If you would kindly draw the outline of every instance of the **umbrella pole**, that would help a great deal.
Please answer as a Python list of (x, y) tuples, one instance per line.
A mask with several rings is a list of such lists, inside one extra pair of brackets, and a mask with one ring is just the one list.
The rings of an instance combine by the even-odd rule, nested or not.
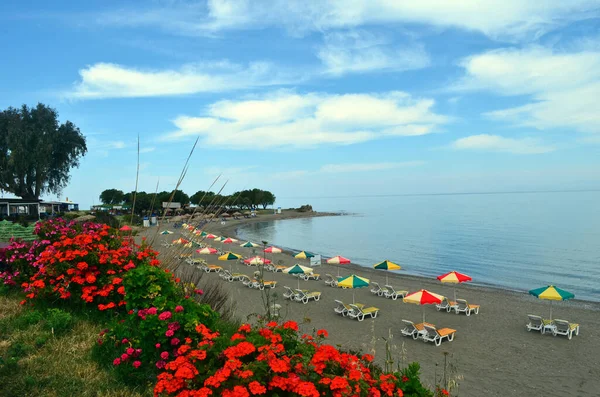
[(456, 287), (454, 287), (454, 301), (455, 303), (457, 299), (456, 296)]
[(355, 304), (355, 290), (353, 287), (353, 304)]
[(388, 277), (388, 273), (386, 270), (386, 285), (389, 285)]
[(299, 275), (297, 275), (298, 287), (299, 290), (300, 288), (300, 279)]
[(425, 322), (425, 314), (424, 305), (420, 305), (422, 306), (422, 318), (424, 324)]
[(550, 320), (552, 320), (552, 305), (553, 303), (551, 299), (550, 304)]

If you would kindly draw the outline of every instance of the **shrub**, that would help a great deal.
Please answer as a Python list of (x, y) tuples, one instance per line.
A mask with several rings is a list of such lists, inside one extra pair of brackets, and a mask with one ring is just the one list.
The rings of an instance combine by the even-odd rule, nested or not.
[(71, 314), (59, 309), (54, 308), (47, 311), (45, 322), (45, 328), (51, 331), (56, 335), (62, 334), (70, 330), (72, 325), (73, 321)]

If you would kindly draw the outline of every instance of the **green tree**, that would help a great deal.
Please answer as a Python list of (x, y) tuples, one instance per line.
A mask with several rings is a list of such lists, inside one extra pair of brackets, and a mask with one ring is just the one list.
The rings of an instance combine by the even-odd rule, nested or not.
[[(132, 192), (125, 195), (125, 199), (124, 202), (129, 205), (133, 205), (133, 198), (135, 194), (135, 213), (141, 215), (145, 214), (151, 209), (152, 201), (154, 194), (149, 194), (143, 191), (141, 191), (136, 193)], [(156, 203), (155, 206), (156, 209)]]
[(106, 189), (101, 193), (99, 197), (101, 202), (105, 204), (122, 204), (125, 198), (125, 195), (123, 191), (116, 189)]
[(59, 124), (57, 111), (40, 103), (33, 109), (23, 105), (19, 110), (11, 107), (0, 113), (0, 188), (25, 199), (36, 200), (44, 193), (60, 194), (69, 181), (71, 168), (78, 167), (80, 158), (85, 155), (87, 151), (86, 140), (77, 127), (69, 121)]
[(260, 203), (263, 207), (265, 210), (267, 206), (275, 203), (276, 197), (274, 194), (269, 191), (263, 191), (263, 193), (261, 197), (261, 201)]

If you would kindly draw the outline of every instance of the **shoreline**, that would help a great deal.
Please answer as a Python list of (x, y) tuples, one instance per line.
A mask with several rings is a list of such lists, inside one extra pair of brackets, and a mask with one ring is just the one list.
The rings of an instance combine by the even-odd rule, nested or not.
[[(278, 220), (283, 220), (331, 216), (338, 216), (353, 215), (344, 213), (315, 212), (299, 213), (296, 211), (290, 215), (291, 210), (284, 210), (282, 214), (276, 215), (272, 214), (259, 216), (255, 218), (227, 221), (226, 225), (216, 224), (208, 224), (204, 227), (209, 227), (211, 232), (240, 240), (238, 229), (242, 226), (253, 223), (262, 222), (270, 222)], [(528, 296), (528, 290), (522, 290), (494, 284), (470, 282), (468, 283), (460, 284), (460, 288), (470, 290), (479, 291), (492, 290), (509, 294)], [(430, 276), (406, 273), (402, 270), (398, 272), (388, 272), (389, 279), (399, 280), (404, 278), (416, 282), (428, 282), (433, 281), (433, 284), (441, 285), (434, 276)], [(351, 269), (355, 272), (365, 272), (378, 277), (378, 273), (385, 274), (370, 267), (361, 265), (356, 263), (352, 263), (345, 265), (334, 265), (322, 263), (320, 267), (339, 267), (341, 271)], [(580, 306), (591, 310), (600, 311), (600, 300), (576, 299), (561, 302), (562, 305), (569, 306)], [(303, 264), (301, 260), (296, 260), (293, 256), (295, 252), (302, 251), (293, 247), (284, 247), (277, 245), (278, 247), (283, 249), (283, 253), (279, 255), (284, 255)], [(323, 260), (330, 258), (322, 255)]]

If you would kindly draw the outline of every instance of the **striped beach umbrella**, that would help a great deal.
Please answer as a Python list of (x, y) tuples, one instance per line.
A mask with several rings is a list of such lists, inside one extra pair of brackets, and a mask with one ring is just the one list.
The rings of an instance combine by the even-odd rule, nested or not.
[(315, 255), (309, 252), (305, 251), (302, 251), (295, 255), (294, 256), (295, 258), (300, 259), (309, 259), (315, 257)]
[(223, 238), (225, 239), (221, 240), (221, 243), (226, 244), (231, 244), (238, 241), (238, 240), (231, 238)]
[(243, 261), (245, 263), (249, 265), (259, 265), (268, 264), (272, 263), (272, 261), (268, 259), (260, 257), (261, 256), (254, 256), (256, 257), (249, 258)]
[(200, 237), (207, 237), (208, 235), (208, 233), (204, 231), (203, 230), (200, 234)]
[(165, 231), (161, 232), (162, 235), (166, 235), (173, 234), (173, 232), (168, 230), (163, 230)]
[(241, 247), (250, 248), (254, 248), (259, 246), (259, 244), (253, 243), (249, 241), (245, 243), (240, 245)]
[(217, 254), (218, 252), (219, 251), (215, 249), (210, 247), (206, 247), (201, 249), (196, 250), (197, 253), (202, 254)]
[[(373, 265), (373, 268), (379, 270), (385, 270), (389, 271), (396, 270), (400, 270), (401, 266), (395, 263), (394, 263), (387, 260), (384, 261)], [(386, 285), (389, 284), (388, 281), (388, 274), (386, 271)]]
[(194, 245), (190, 242), (186, 243), (183, 245), (185, 248), (192, 248), (193, 246)]
[(231, 252), (228, 252), (218, 257), (218, 260), (224, 261), (237, 260), (238, 260), (242, 258), (242, 256)]
[[(329, 264), (350, 264), (351, 262), (349, 259), (338, 255), (328, 259), (327, 262)], [(339, 271), (339, 266), (338, 269), (338, 277), (340, 276)]]
[[(286, 273), (296, 275), (305, 274), (309, 274), (313, 273), (313, 269), (308, 267), (302, 266), (298, 264), (294, 264), (296, 265), (287, 268), (283, 270), (283, 273)], [(300, 289), (300, 277), (296, 277), (298, 278), (298, 289)]]
[(217, 242), (221, 242), (227, 238), (223, 237), (220, 237), (218, 236), (214, 238), (214, 241)]
[[(412, 293), (411, 293), (404, 297), (403, 300), (406, 303), (410, 303), (417, 304), (423, 306), (429, 304), (437, 304), (441, 303), (444, 298), (444, 296), (434, 293), (424, 289), (420, 289), (422, 290)], [(423, 309), (423, 322), (425, 322), (425, 313)]]
[(353, 274), (350, 276), (338, 279), (338, 287), (345, 288), (349, 288), (353, 289), (353, 305), (355, 301), (354, 289), (368, 287), (370, 280)]
[(218, 236), (213, 234), (208, 234), (204, 236), (208, 239), (214, 239), (218, 238)]
[(540, 299), (547, 300), (551, 300), (550, 307), (550, 320), (552, 320), (552, 301), (560, 301), (572, 299), (576, 296), (573, 293), (563, 290), (552, 285), (535, 289), (529, 291), (529, 294), (533, 295)]
[[(455, 271), (451, 271), (451, 272), (438, 276), (437, 278), (440, 282), (445, 283), (449, 283), (458, 284), (460, 283), (472, 281), (472, 278), (469, 276)], [(456, 301), (456, 288), (454, 288), (454, 301)]]
[(281, 249), (274, 246), (272, 246), (265, 249), (264, 250), (265, 253), (272, 253), (270, 254), (282, 253), (282, 251)]

